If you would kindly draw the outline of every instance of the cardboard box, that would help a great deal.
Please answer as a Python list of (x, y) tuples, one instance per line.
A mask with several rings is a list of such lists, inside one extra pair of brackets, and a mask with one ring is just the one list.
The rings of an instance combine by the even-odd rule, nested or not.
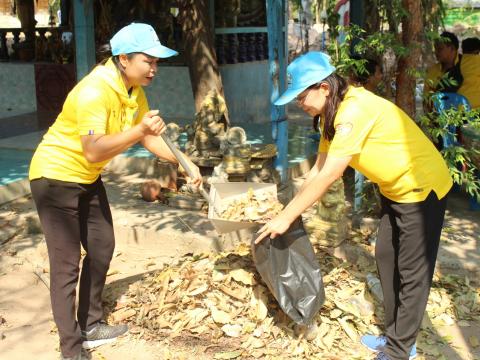
[(208, 218), (211, 220), (215, 228), (220, 235), (234, 231), (256, 227), (260, 225), (258, 222), (248, 222), (232, 221), (221, 219), (218, 214), (225, 210), (231, 202), (245, 196), (249, 189), (253, 189), (254, 194), (270, 193), (277, 199), (277, 184), (266, 183), (229, 182), (231, 183), (216, 183), (211, 185), (210, 190), (210, 196), (213, 206), (209, 206)]

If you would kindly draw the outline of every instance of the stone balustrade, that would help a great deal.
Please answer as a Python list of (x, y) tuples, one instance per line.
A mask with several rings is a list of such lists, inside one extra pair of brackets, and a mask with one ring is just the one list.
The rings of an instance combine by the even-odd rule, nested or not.
[[(33, 61), (37, 60), (35, 53), (35, 47), (32, 48), (33, 54), (31, 52), (27, 55), (20, 54), (15, 50), (25, 36), (24, 31), (20, 28), (0, 28), (0, 61)], [(65, 31), (70, 31), (66, 28), (58, 27), (36, 27), (36, 46), (40, 43), (46, 43), (48, 37), (55, 33), (56, 34), (60, 34)], [(7, 40), (12, 39), (12, 42)]]

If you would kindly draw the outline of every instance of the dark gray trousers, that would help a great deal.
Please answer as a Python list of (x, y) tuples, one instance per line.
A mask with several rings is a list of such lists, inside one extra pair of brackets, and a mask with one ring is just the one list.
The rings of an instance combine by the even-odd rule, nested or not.
[(382, 196), (382, 212), (375, 253), (376, 261), (384, 296), (386, 346), (384, 352), (393, 360), (404, 360), (409, 358), (409, 354), (418, 334), (426, 307), (434, 271), (446, 206), (446, 197), (439, 200), (433, 190), (423, 202), (405, 204), (397, 203)]
[[(100, 178), (92, 184), (81, 184), (43, 178), (31, 181), (31, 189), (47, 244), (50, 267), (50, 292), (53, 315), (59, 332), (61, 353), (65, 357), (72, 357), (80, 352), (82, 343), (81, 330), (89, 329), (103, 318), (102, 293), (105, 284), (106, 276), (113, 253), (115, 243), (111, 213), (105, 189)], [(76, 287), (78, 282), (81, 253), (81, 245), (87, 254), (83, 260), (79, 292), (79, 306), (75, 316)]]

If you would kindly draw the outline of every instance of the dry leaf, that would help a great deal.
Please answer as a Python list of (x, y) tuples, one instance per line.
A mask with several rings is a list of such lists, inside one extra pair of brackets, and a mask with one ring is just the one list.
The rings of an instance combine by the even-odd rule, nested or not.
[(188, 310), (186, 312), (187, 316), (190, 318), (190, 322), (194, 323), (192, 324), (197, 324), (199, 323), (208, 316), (209, 312), (207, 309), (197, 308), (196, 309)]
[(110, 276), (117, 274), (119, 274), (119, 271), (116, 269), (109, 269), (107, 273), (107, 277)]
[(225, 324), (229, 323), (231, 320), (231, 318), (229, 314), (221, 310), (219, 310), (214, 307), (212, 307), (211, 310), (211, 314), (213, 319), (216, 323)]
[(267, 305), (268, 301), (266, 294), (266, 288), (262, 286), (258, 285), (254, 289), (251, 296), (250, 305), (252, 311), (253, 311), (253, 318), (259, 321), (263, 321), (267, 317), (268, 311)]
[(125, 310), (126, 309), (122, 309), (112, 314), (113, 321), (117, 323), (127, 319), (130, 317), (134, 316), (136, 313), (137, 312), (133, 309), (129, 309)]
[(199, 287), (192, 291), (187, 295), (191, 296), (194, 296), (199, 295), (203, 293), (208, 290), (209, 286), (205, 284), (205, 285)]
[(335, 309), (330, 312), (330, 317), (331, 319), (335, 319), (342, 315), (342, 311), (338, 309)]
[(214, 355), (214, 359), (219, 360), (224, 360), (235, 359), (241, 356), (243, 351), (241, 350), (237, 350), (235, 351), (225, 352), (221, 352), (217, 353)]
[(261, 348), (265, 346), (265, 344), (263, 340), (262, 339), (254, 338), (253, 338), (251, 342), (251, 347), (255, 349)]
[(357, 342), (358, 340), (358, 338), (356, 330), (354, 328), (345, 318), (338, 318), (337, 320), (347, 335), (353, 340), (351, 341)]
[(171, 323), (167, 321), (162, 318), (157, 318), (157, 320), (156, 321), (158, 326), (163, 329), (164, 328), (172, 328), (172, 324)]
[(240, 325), (234, 324), (236, 325), (225, 324), (221, 329), (227, 336), (236, 338), (240, 337), (242, 330), (242, 326)]
[(253, 273), (248, 272), (243, 269), (237, 269), (229, 271), (229, 274), (235, 281), (240, 282), (246, 285), (251, 285), (251, 286), (255, 284), (254, 276)]
[(477, 348), (480, 344), (479, 339), (475, 336), (473, 335), (469, 337), (469, 341), (470, 345), (474, 348)]
[(226, 285), (221, 285), (220, 284), (219, 289), (228, 295), (238, 300), (244, 300), (248, 294), (248, 290), (245, 289), (240, 287), (236, 289), (231, 289), (225, 286)]

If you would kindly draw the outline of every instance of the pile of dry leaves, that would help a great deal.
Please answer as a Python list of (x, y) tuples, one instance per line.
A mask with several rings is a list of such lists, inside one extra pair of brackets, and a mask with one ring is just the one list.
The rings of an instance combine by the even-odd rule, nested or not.
[(266, 192), (264, 193), (259, 192), (255, 193), (253, 189), (249, 189), (245, 195), (233, 201), (221, 212), (220, 217), (226, 220), (248, 222), (257, 222), (264, 223), (270, 220), (278, 214), (283, 209), (283, 205), (277, 200), (276, 196)]
[[(355, 264), (341, 260), (321, 249), (316, 252), (323, 272), (326, 295), (326, 302), (316, 319), (318, 328), (313, 339), (307, 340), (303, 333), (298, 333), (294, 323), (282, 312), (277, 303), (256, 272), (248, 246), (242, 246), (230, 253), (183, 258), (177, 265), (166, 267), (130, 284), (126, 294), (112, 296), (110, 320), (117, 322), (128, 321), (133, 338), (148, 340), (160, 340), (182, 338), (187, 341), (200, 340), (211, 352), (211, 358), (218, 359), (253, 358), (283, 359), (288, 358), (329, 359), (368, 359), (371, 355), (359, 345), (359, 335), (366, 333), (380, 334), (382, 314), (381, 307), (369, 294), (365, 284), (366, 273), (375, 271), (374, 261), (366, 261), (364, 256)], [(427, 318), (434, 324), (448, 324), (454, 321), (468, 321), (480, 315), (480, 289), (471, 285), (467, 279), (450, 276), (436, 278), (429, 301)], [(442, 358), (438, 345), (445, 341), (433, 332), (431, 324), (426, 324), (417, 344), (420, 353)], [(358, 249), (368, 256), (372, 249), (357, 240)]]

